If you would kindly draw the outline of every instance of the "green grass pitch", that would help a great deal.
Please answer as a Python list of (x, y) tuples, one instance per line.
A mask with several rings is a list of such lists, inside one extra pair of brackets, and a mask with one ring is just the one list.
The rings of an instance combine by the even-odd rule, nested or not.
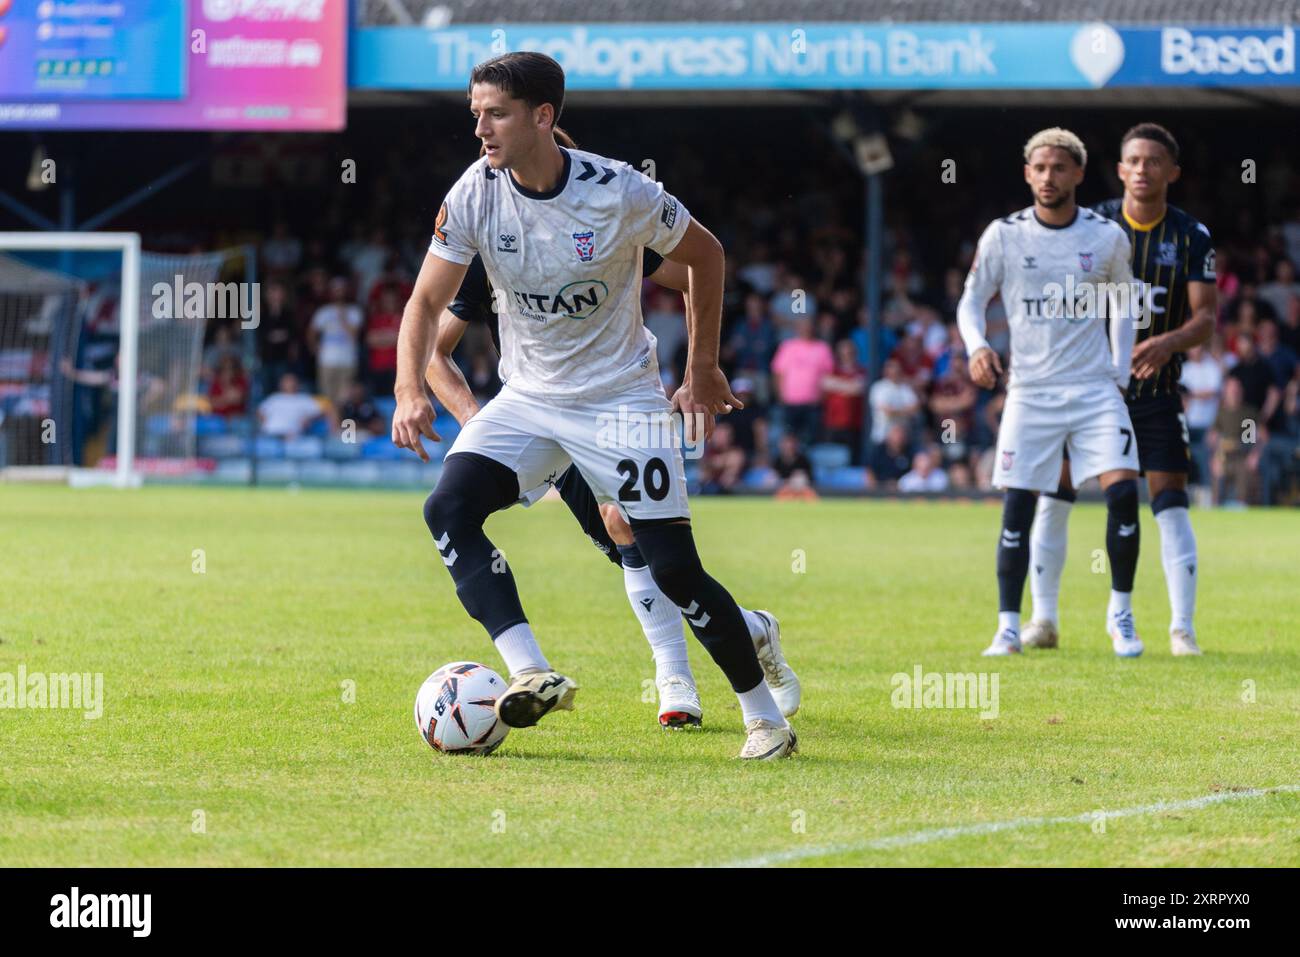
[[(700, 500), (693, 507), (704, 563), (745, 604), (780, 616), (787, 654), (805, 684), (799, 757), (750, 767), (733, 759), (743, 740), (736, 699), (693, 637), (690, 650), (706, 708), (702, 732), (662, 733), (642, 692), (653, 665), (616, 573), (557, 502), (495, 515), (487, 530), (512, 562), (528, 613), (552, 662), (581, 683), (576, 709), (512, 734), (491, 758), (439, 757), (418, 738), (410, 712), (417, 687), (439, 664), (463, 658), (503, 666), (477, 625), (464, 614), (421, 520), (422, 493), (167, 488), (128, 492), (11, 486), (0, 491), (0, 673), (103, 673), (103, 717), (92, 721), (73, 710), (0, 709), (0, 862), (9, 865), (710, 865), (752, 861), (828, 865), (1300, 865), (1300, 613), (1300, 512), (1195, 512), (1201, 557), (1199, 625), (1203, 659), (1172, 659), (1156, 526), (1146, 511), (1135, 611), (1149, 650), (1141, 660), (1116, 660), (1102, 627), (1109, 578), (1094, 571), (1093, 549), (1104, 545), (1102, 508), (1077, 507), (1062, 598), (1063, 649), (992, 661), (978, 657), (994, 631), (996, 507), (964, 504)], [(998, 717), (983, 720), (974, 709), (892, 707), (893, 675), (924, 672), (998, 673)]]

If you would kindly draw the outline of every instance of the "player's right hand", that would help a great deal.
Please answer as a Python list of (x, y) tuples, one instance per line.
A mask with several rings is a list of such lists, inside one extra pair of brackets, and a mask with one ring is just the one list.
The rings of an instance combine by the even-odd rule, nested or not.
[(431, 461), (421, 442), (421, 435), (440, 443), (441, 438), (433, 429), (433, 410), (431, 405), (423, 395), (398, 398), (392, 425), (392, 441), (398, 448), (406, 448), (416, 452), (424, 462)]
[(987, 346), (977, 350), (969, 362), (969, 373), (972, 380), (975, 384), (983, 388), (990, 389), (994, 388), (1003, 371), (1000, 359), (994, 350)]

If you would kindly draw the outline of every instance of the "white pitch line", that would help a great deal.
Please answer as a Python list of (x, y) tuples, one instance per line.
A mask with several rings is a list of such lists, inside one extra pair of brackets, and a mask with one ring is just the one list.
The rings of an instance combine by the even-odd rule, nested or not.
[(1094, 811), (1072, 816), (1021, 818), (925, 830), (857, 842), (815, 846), (782, 851), (727, 863), (719, 866), (731, 868), (763, 867), (789, 862), (869, 850), (881, 850), (946, 840), (958, 837), (1061, 824), (1090, 824), (1095, 821), (1182, 810), (1195, 810), (1219, 803), (1287, 792), (1300, 792), (1300, 784), (1287, 784), (1274, 787), (1222, 792), (1182, 801), (1159, 801), (1155, 803), (1107, 811)]

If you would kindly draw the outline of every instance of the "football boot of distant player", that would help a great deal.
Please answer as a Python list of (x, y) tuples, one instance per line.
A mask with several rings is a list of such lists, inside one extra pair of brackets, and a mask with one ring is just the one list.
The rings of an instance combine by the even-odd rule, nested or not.
[(997, 633), (989, 647), (982, 652), (982, 656), (1004, 656), (1021, 653), (1021, 642), (1017, 632), (1008, 628)]
[(1139, 657), (1144, 652), (1144, 645), (1137, 634), (1132, 612), (1126, 609), (1108, 618), (1108, 632), (1111, 638), (1115, 654), (1120, 657), (1131, 658)]
[(1022, 648), (1054, 649), (1059, 646), (1059, 634), (1055, 624), (1047, 620), (1036, 620), (1031, 622), (1024, 628), (1020, 637)]

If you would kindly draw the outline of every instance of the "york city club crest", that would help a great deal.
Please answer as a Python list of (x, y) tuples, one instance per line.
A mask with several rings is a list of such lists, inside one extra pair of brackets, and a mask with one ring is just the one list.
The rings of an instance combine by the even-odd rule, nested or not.
[(1081, 252), (1079, 255), (1079, 261), (1081, 270), (1085, 272), (1091, 272), (1093, 265), (1093, 254), (1090, 252)]
[(594, 231), (590, 230), (572, 234), (576, 253), (581, 262), (590, 262), (594, 257), (595, 252), (594, 241)]

